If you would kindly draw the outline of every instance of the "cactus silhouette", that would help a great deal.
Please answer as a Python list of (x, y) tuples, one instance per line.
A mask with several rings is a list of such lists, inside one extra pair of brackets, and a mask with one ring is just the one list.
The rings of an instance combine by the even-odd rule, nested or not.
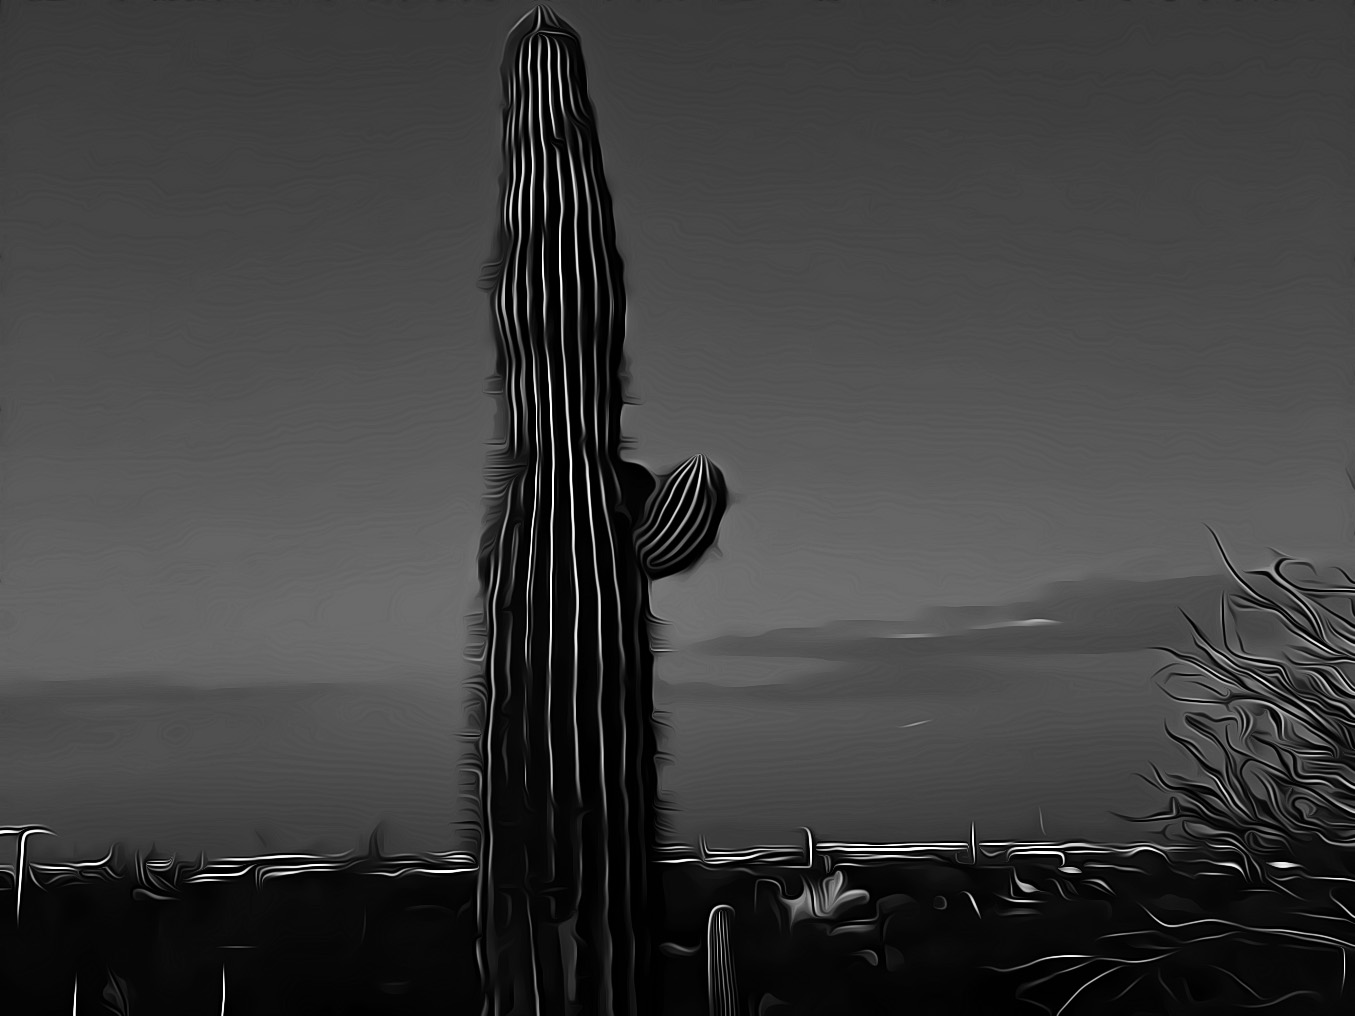
[(505, 50), (502, 209), (497, 252), (482, 283), (492, 294), (497, 347), (498, 432), (489, 470), (489, 512), (479, 558), (482, 605), (478, 678), (472, 683), (472, 830), (478, 841), (478, 952), (486, 1016), (525, 1013), (643, 1014), (656, 1009), (651, 930), (663, 911), (652, 860), (661, 829), (648, 582), (690, 568), (714, 542), (728, 499), (722, 472), (698, 455), (660, 479), (622, 457), (624, 279), (578, 35), (550, 10), (538, 5), (511, 30)]
[(719, 904), (710, 911), (707, 926), (707, 980), (709, 1016), (740, 1016), (739, 996), (731, 943), (733, 914), (733, 908), (726, 904)]

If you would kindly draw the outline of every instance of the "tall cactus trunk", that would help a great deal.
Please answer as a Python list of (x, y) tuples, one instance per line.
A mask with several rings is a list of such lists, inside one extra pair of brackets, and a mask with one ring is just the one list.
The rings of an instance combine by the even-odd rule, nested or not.
[(481, 672), (472, 700), (475, 831), (478, 835), (478, 946), (486, 1015), (644, 1016), (656, 1010), (650, 933), (663, 913), (652, 861), (660, 830), (648, 581), (690, 567), (714, 541), (727, 498), (720, 470), (698, 455), (661, 480), (620, 457), (625, 307), (623, 276), (578, 36), (550, 10), (538, 5), (510, 33), (504, 60), (504, 162), (498, 255), (485, 281), (493, 293), (500, 431), (490, 469), (490, 508), (479, 560), (483, 609)]

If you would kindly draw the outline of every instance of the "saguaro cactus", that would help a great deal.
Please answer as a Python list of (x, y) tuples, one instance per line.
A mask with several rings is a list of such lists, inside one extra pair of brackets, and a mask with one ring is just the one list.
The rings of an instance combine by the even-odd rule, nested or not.
[(650, 931), (661, 910), (651, 863), (660, 825), (648, 581), (691, 567), (714, 541), (728, 499), (723, 476), (705, 457), (695, 456), (661, 479), (621, 457), (625, 305), (623, 273), (578, 36), (550, 10), (539, 5), (511, 30), (504, 58), (504, 161), (499, 251), (484, 281), (493, 294), (500, 428), (490, 470), (490, 509), (479, 561), (483, 604), (481, 672), (472, 701), (475, 830), (478, 835), (479, 957), (487, 1014), (641, 1014), (653, 1011)]
[(710, 911), (707, 928), (707, 979), (709, 1016), (740, 1016), (738, 993), (731, 938), (733, 908), (726, 904), (719, 904)]

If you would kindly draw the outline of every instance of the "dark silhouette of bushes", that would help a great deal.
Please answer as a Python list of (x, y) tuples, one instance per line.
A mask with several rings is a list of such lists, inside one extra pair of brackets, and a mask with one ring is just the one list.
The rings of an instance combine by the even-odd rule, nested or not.
[[(1241, 590), (1224, 596), (1220, 613), (1222, 638), (1212, 641), (1189, 616), (1197, 653), (1182, 653), (1160, 646), (1175, 659), (1157, 674), (1168, 697), (1192, 706), (1183, 719), (1189, 734), (1166, 731), (1199, 765), (1198, 775), (1163, 774), (1155, 764), (1148, 782), (1171, 795), (1166, 810), (1130, 820), (1165, 823), (1166, 835), (1211, 855), (1236, 854), (1250, 876), (1259, 876), (1268, 862), (1297, 863), (1308, 872), (1346, 873), (1355, 835), (1355, 579), (1336, 568), (1345, 583), (1323, 580), (1311, 565), (1279, 556), (1269, 568), (1240, 574), (1218, 546)], [(1237, 626), (1244, 612), (1278, 626), (1280, 652), (1248, 651)], [(1306, 566), (1314, 573), (1311, 581), (1296, 581), (1285, 571), (1289, 566)]]

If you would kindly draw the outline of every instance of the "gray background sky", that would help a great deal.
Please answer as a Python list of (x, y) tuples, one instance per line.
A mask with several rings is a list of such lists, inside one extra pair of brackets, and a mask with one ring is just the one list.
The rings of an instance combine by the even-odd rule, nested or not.
[[(658, 470), (697, 450), (718, 461), (738, 494), (713, 561), (654, 590), (674, 644), (847, 618), (905, 619), (926, 605), (1028, 600), (1048, 581), (1100, 575), (1153, 579), (1217, 571), (1208, 522), (1244, 564), (1263, 563), (1271, 546), (1294, 556), (1345, 561), (1355, 514), (1348, 477), (1352, 423), (1351, 5), (1344, 3), (558, 3), (583, 40), (627, 275), (637, 457)], [(406, 677), (455, 681), (474, 599), (492, 353), (488, 300), (475, 286), (497, 218), (502, 40), (528, 4), (65, 3), (0, 6), (0, 295), (0, 679), (160, 675), (191, 684)]]

